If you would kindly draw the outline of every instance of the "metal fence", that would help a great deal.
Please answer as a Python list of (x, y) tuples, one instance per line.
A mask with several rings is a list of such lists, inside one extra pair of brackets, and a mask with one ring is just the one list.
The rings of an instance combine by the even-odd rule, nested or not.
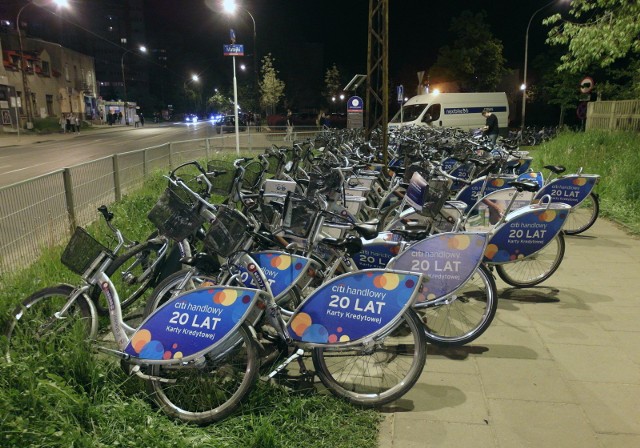
[[(0, 277), (29, 265), (40, 256), (44, 248), (59, 244), (68, 238), (71, 230), (77, 225), (84, 226), (97, 219), (96, 208), (103, 204), (108, 205), (119, 199), (125, 194), (139, 189), (147, 176), (155, 171), (162, 170), (167, 171), (183, 162), (196, 159), (210, 160), (216, 152), (235, 150), (235, 135), (225, 135), (219, 137), (175, 142), (115, 155), (73, 166), (9, 186), (0, 188), (0, 202), (2, 210), (0, 217)], [(263, 133), (257, 132), (246, 132), (241, 135), (240, 149), (263, 149), (274, 143), (283, 144), (284, 133), (276, 132)], [(316, 134), (314, 129), (298, 133), (297, 138), (310, 137)]]
[(624, 100), (622, 101), (597, 101), (588, 103), (587, 111), (586, 130), (600, 129), (611, 130), (640, 131), (640, 100)]

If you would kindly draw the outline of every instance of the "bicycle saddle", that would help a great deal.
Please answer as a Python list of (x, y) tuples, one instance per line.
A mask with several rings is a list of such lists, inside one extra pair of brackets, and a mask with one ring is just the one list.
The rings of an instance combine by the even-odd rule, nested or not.
[(524, 180), (526, 181), (515, 181), (509, 182), (509, 185), (515, 188), (519, 191), (535, 192), (539, 190), (539, 186), (537, 182), (529, 181)]

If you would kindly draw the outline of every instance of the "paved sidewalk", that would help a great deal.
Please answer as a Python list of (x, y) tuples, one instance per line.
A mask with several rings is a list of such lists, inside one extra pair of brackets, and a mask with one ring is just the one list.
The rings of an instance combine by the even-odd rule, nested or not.
[(381, 448), (446, 447), (581, 447), (640, 447), (640, 239), (631, 237), (612, 223), (600, 218), (583, 236), (568, 237), (564, 260), (557, 272), (536, 288), (513, 289), (498, 279), (499, 305), (496, 317), (487, 331), (471, 345), (454, 349), (440, 350), (430, 347), (426, 368), (420, 380), (408, 394), (385, 411), (379, 442)]
[(91, 129), (84, 129), (79, 133), (66, 132), (68, 133), (55, 132), (48, 134), (37, 134), (32, 131), (23, 131), (19, 136), (17, 132), (0, 132), (0, 148), (9, 146), (28, 145), (49, 141), (57, 141), (71, 139), (80, 135), (96, 135), (108, 132), (122, 132), (135, 129), (134, 126), (114, 125), (116, 126), (102, 125), (92, 125)]

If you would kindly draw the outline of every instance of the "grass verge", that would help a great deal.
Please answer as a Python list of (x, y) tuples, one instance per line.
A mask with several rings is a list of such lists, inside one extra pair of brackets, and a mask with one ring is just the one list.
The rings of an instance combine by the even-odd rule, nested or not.
[(569, 173), (582, 167), (584, 173), (599, 174), (601, 178), (596, 190), (600, 197), (601, 215), (622, 224), (634, 235), (640, 235), (640, 134), (631, 132), (588, 131), (590, 132), (562, 132), (558, 137), (531, 150), (534, 161), (534, 169), (541, 170), (544, 165), (554, 164), (566, 166)]

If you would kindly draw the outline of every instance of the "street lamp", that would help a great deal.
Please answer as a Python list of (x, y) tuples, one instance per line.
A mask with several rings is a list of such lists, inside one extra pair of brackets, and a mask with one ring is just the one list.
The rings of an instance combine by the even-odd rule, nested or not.
[(193, 96), (194, 103), (194, 107), (196, 114), (198, 111), (198, 102), (196, 98), (197, 94), (194, 87), (193, 91), (193, 95), (191, 95), (190, 91), (188, 88), (189, 84), (194, 84), (199, 83), (199, 75), (197, 74), (192, 74), (190, 78), (190, 80), (184, 81), (183, 86), (185, 93), (186, 96)]
[[(257, 91), (258, 87), (258, 64), (257, 53), (256, 23), (254, 18), (252, 14), (245, 8), (241, 7), (249, 16), (251, 18), (253, 26), (253, 47), (254, 69), (254, 91), (257, 96), (258, 93)], [(223, 0), (223, 3), (222, 3), (224, 11), (231, 15), (233, 15), (238, 7), (237, 3), (233, 0)]]
[(532, 14), (530, 18), (526, 29), (525, 40), (524, 64), (523, 77), (523, 82), (521, 86), (522, 94), (522, 101), (521, 134), (521, 142), (524, 135), (525, 124), (526, 102), (527, 77), (528, 57), (528, 48), (529, 30), (533, 19), (539, 12), (560, 0), (552, 0), (537, 10)]
[[(127, 104), (128, 100), (127, 96), (126, 83), (124, 63), (124, 59), (125, 55), (136, 50), (136, 49), (128, 49), (122, 54), (121, 61), (121, 66), (123, 86), (123, 95), (125, 106), (125, 122), (128, 126), (129, 121), (128, 118), (128, 109)], [(145, 46), (138, 46), (137, 50), (142, 53), (148, 52)]]
[[(33, 115), (30, 89), (28, 84), (26, 59), (24, 56), (24, 51), (22, 35), (20, 28), (20, 17), (25, 8), (33, 3), (30, 1), (22, 6), (18, 12), (16, 18), (16, 30), (18, 35), (20, 56), (23, 88), (27, 119), (26, 126), (30, 130), (33, 126)], [(68, 0), (53, 0), (53, 3), (61, 7), (68, 7)]]

